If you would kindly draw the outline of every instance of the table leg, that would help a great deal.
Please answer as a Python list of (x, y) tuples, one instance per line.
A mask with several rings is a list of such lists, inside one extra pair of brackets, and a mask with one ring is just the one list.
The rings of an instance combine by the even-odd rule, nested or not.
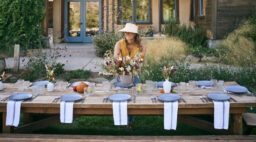
[(243, 128), (242, 124), (243, 126), (242, 118), (242, 114), (232, 114), (231, 117), (231, 126), (230, 124), (231, 132), (232, 134), (241, 135), (243, 134)]
[(2, 115), (2, 133), (11, 133), (13, 129), (13, 127), (7, 126), (6, 125), (6, 112), (3, 112)]

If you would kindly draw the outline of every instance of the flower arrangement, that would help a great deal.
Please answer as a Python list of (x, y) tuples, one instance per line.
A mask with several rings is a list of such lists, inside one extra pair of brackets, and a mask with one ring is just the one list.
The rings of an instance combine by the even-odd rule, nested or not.
[(178, 70), (173, 67), (175, 66), (166, 65), (168, 66), (164, 66), (162, 69), (162, 74), (165, 79), (169, 80), (169, 78), (173, 76), (175, 71), (176, 71)]
[(46, 71), (46, 78), (51, 82), (53, 82), (55, 80), (55, 76), (54, 71), (55, 69), (48, 65), (45, 65)]
[(119, 59), (115, 59), (111, 51), (110, 50), (106, 50), (108, 51), (104, 54), (103, 69), (102, 75), (137, 75), (139, 72), (141, 67), (144, 60), (144, 55), (143, 55), (140, 53), (136, 54), (134, 58), (132, 58), (128, 56), (122, 58), (122, 57), (117, 58)]
[(4, 71), (0, 77), (0, 81), (2, 81), (6, 79), (7, 77), (7, 76)]

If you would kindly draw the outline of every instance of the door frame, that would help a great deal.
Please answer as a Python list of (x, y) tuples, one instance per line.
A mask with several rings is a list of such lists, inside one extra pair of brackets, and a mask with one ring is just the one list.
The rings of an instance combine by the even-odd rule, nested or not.
[[(92, 37), (86, 37), (86, 2), (99, 2), (99, 34), (101, 33), (102, 25), (102, 3), (101, 1), (103, 0), (65, 0), (64, 7), (64, 42), (92, 42)], [(80, 37), (70, 37), (68, 33), (69, 29), (68, 28), (68, 2), (80, 2), (80, 22), (82, 23), (80, 29)]]

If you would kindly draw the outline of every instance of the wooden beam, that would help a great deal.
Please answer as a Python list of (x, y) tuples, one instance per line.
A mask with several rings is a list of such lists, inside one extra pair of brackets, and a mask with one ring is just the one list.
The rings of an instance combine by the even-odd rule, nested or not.
[(13, 132), (13, 127), (7, 126), (6, 125), (6, 112), (3, 112), (2, 115), (2, 133), (9, 133)]
[(20, 61), (20, 45), (19, 44), (15, 44), (14, 49), (14, 66), (13, 70), (14, 72), (18, 72), (19, 71)]
[(242, 114), (231, 114), (231, 122), (230, 127), (232, 131), (232, 134), (236, 134), (241, 135), (243, 134), (243, 127)]
[(138, 142), (136, 141), (145, 142), (181, 142), (179, 141), (188, 142), (213, 142), (218, 141), (225, 142), (223, 141), (234, 142), (255, 142), (256, 136), (254, 135), (249, 136), (229, 135), (215, 135), (193, 136), (109, 136), (95, 135), (97, 136), (91, 135), (60, 135), (38, 134), (0, 134), (0, 142), (4, 142), (8, 141), (9, 142), (28, 142), (26, 141), (33, 142), (97, 142), (104, 142), (108, 141), (115, 142)]
[(212, 35), (211, 39), (216, 39), (216, 33), (217, 29), (216, 25), (217, 21), (216, 23), (217, 19), (217, 6), (218, 0), (212, 0), (212, 24), (211, 31)]
[(206, 131), (212, 132), (218, 134), (229, 134), (229, 132), (224, 130), (218, 130), (214, 129), (213, 123), (211, 123), (207, 121), (198, 119), (198, 118), (193, 117), (189, 116), (179, 115), (178, 118), (178, 122), (180, 122), (194, 127), (205, 130)]
[(18, 133), (33, 132), (33, 131), (45, 128), (51, 125), (57, 124), (60, 122), (60, 118), (59, 115), (57, 115), (44, 119), (30, 123), (14, 129), (14, 133)]
[(49, 4), (48, 0), (44, 0), (45, 6), (45, 14), (42, 25), (43, 30), (43, 34), (44, 36), (48, 36), (48, 2)]

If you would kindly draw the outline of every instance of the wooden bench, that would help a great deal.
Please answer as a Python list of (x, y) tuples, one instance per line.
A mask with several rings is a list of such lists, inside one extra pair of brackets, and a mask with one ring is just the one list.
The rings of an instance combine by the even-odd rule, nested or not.
[(222, 135), (198, 136), (96, 136), (90, 135), (92, 136), (84, 135), (53, 135), (31, 134), (0, 134), (0, 142), (31, 142), (104, 142), (108, 141), (115, 142), (133, 142), (137, 141), (144, 142), (176, 142), (180, 141), (185, 142), (211, 142), (219, 140), (217, 141), (240, 142), (255, 142), (256, 140), (256, 135), (247, 136), (239, 135)]
[(256, 113), (244, 113), (243, 115), (243, 119), (246, 124), (248, 127), (246, 131), (246, 134), (250, 134), (253, 128), (256, 128)]

